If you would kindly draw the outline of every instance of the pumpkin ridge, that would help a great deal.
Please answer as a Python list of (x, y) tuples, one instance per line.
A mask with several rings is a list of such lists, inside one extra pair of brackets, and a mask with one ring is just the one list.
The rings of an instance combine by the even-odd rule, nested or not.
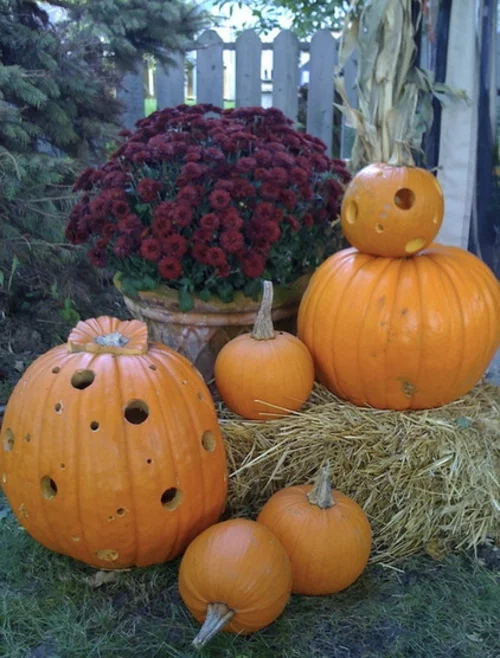
[[(136, 503), (134, 475), (131, 463), (129, 429), (126, 422), (124, 423), (125, 429), (122, 435), (122, 439), (125, 444), (120, 447), (122, 448), (126, 466), (127, 478), (129, 485), (131, 505), (132, 509), (128, 512), (132, 514), (132, 522), (134, 538), (134, 550), (133, 548), (131, 563), (136, 564), (140, 552), (139, 543), (139, 533), (137, 524), (134, 520), (138, 517), (137, 502)], [(126, 404), (126, 402), (121, 385), (122, 381), (128, 382), (126, 370), (121, 367), (127, 364), (120, 359), (114, 358), (112, 361), (116, 377), (114, 379), (120, 383), (115, 389), (119, 400), (119, 406), (123, 414)]]
[[(172, 362), (169, 354), (161, 351), (156, 352), (155, 348), (149, 350), (152, 356), (156, 356), (162, 367), (157, 369), (156, 373), (159, 378), (158, 384), (155, 390), (167, 393), (166, 398), (170, 401), (175, 395), (176, 391), (172, 384), (179, 375), (172, 371)], [(183, 529), (182, 514), (173, 512), (176, 521), (174, 540), (170, 543), (168, 554), (165, 558), (166, 561), (178, 552), (183, 534)], [(167, 444), (170, 464), (177, 464), (174, 447), (175, 441), (167, 440), (162, 445), (163, 450)], [(156, 395), (159, 410), (166, 427), (171, 428), (171, 423), (167, 422), (168, 408), (159, 404), (158, 395)], [(161, 479), (161, 472), (155, 462), (155, 473), (157, 473), (157, 480), (159, 484), (158, 491), (160, 492), (164, 489), (164, 484)], [(176, 480), (180, 478), (176, 466), (175, 471)], [(186, 406), (184, 395), (181, 395), (182, 401), (184, 407)], [(177, 426), (172, 434), (178, 433)], [(172, 485), (179, 486), (177, 481)]]
[[(453, 278), (446, 270), (446, 273), (452, 282), (455, 276), (461, 285), (466, 282), (473, 279), (477, 289), (481, 294), (481, 305), (487, 306), (485, 291), (485, 283), (480, 275), (480, 269), (475, 261), (471, 262), (470, 266), (466, 271), (465, 267), (458, 267), (455, 261), (451, 260), (446, 262), (446, 266), (453, 272)], [(489, 353), (485, 350), (488, 346), (488, 341), (480, 341), (479, 345), (482, 350), (482, 352), (485, 356)], [(462, 303), (461, 305), (464, 333), (466, 333), (465, 324), (466, 317)], [(465, 349), (462, 353), (462, 359), (459, 374), (462, 372), (464, 364)], [(487, 313), (488, 329), (492, 326), (491, 323), (492, 318), (490, 313)], [(459, 297), (459, 291), (455, 282), (453, 282), (457, 297)], [(494, 334), (488, 330), (488, 331), (489, 336)], [(477, 341), (475, 341), (475, 350), (477, 345)]]
[[(388, 270), (392, 267), (394, 260), (388, 259), (387, 263), (380, 270), (377, 278), (371, 289), (366, 303), (364, 309), (363, 321), (361, 331), (356, 344), (357, 368), (360, 384), (360, 388), (364, 399), (369, 400), (373, 395), (366, 395), (367, 389), (363, 375), (362, 362), (362, 349), (364, 333), (366, 330), (366, 322), (368, 314), (374, 301), (374, 298), (379, 284), (386, 275)], [(386, 365), (384, 359), (384, 366), (386, 371)], [(376, 260), (375, 259), (374, 263), (381, 262)], [(387, 350), (385, 350), (385, 354), (387, 355)]]
[[(384, 370), (385, 392), (384, 398), (385, 400), (385, 406), (387, 407), (389, 403), (389, 390), (388, 388), (389, 382), (386, 374), (388, 371), (387, 361), (389, 353), (391, 333), (391, 329), (393, 325), (393, 320), (397, 310), (397, 295), (399, 288), (402, 274), (406, 268), (407, 261), (409, 260), (401, 258), (403, 259), (391, 259), (390, 264), (394, 264), (396, 270), (393, 275), (395, 279), (394, 288), (394, 298), (393, 305), (390, 312), (384, 352)], [(411, 406), (411, 399), (409, 399), (408, 406)]]
[[(43, 426), (47, 424), (47, 417), (43, 414), (34, 414), (32, 415), (37, 418), (41, 418), (41, 422), (38, 427), (33, 427), (33, 433), (36, 438), (36, 454), (37, 470), (38, 474), (42, 474), (41, 465), (42, 458), (44, 451), (42, 448), (42, 442), (46, 441), (46, 433)], [(57, 547), (56, 550), (60, 550), (61, 546), (57, 538), (51, 523), (49, 523), (49, 519), (43, 499), (40, 502), (40, 509), (44, 522), (44, 534), (49, 535), (51, 545)], [(55, 385), (55, 380), (51, 380), (51, 385), (45, 389), (45, 395), (40, 395), (37, 399), (37, 403), (41, 408), (52, 408), (52, 405), (47, 407), (47, 400), (50, 396)], [(40, 375), (43, 379), (44, 374), (43, 369), (40, 369)], [(40, 488), (40, 481), (34, 484)]]
[[(438, 266), (440, 270), (449, 281), (450, 287), (454, 294), (456, 306), (459, 312), (458, 314), (454, 314), (455, 318), (459, 316), (459, 323), (457, 322), (455, 326), (460, 324), (461, 336), (459, 341), (462, 346), (465, 345), (465, 339), (467, 335), (465, 324), (464, 309), (461, 298), (460, 292), (453, 277), (448, 270), (450, 266), (450, 261), (444, 253), (441, 258)], [(456, 368), (454, 375), (454, 379), (457, 380), (464, 369), (465, 361), (465, 349), (460, 349), (460, 360), (459, 364)], [(458, 272), (453, 272), (461, 278), (461, 268), (459, 268)], [(467, 273), (469, 273), (472, 268), (468, 268)], [(453, 271), (453, 259), (452, 262), (451, 268)]]
[[(338, 299), (337, 309), (340, 310), (355, 280), (362, 268), (361, 263), (354, 273), (350, 272), (348, 277)], [(345, 390), (341, 384), (340, 377), (337, 375), (335, 354), (336, 341), (331, 340), (329, 363), (338, 387), (341, 397), (345, 397)], [(336, 335), (339, 321), (339, 312), (335, 316), (335, 317), (328, 333), (329, 337)], [(329, 271), (324, 283), (323, 292), (328, 292), (331, 288), (331, 281), (333, 278), (334, 273)], [(321, 295), (317, 295), (318, 304), (321, 300)]]

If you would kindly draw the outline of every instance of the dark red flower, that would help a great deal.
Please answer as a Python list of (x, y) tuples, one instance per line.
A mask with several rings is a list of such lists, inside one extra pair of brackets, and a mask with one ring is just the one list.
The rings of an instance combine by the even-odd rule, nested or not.
[(208, 231), (212, 232), (218, 229), (220, 224), (220, 220), (218, 216), (214, 213), (208, 213), (201, 216), (200, 222), (200, 228)]
[(258, 149), (255, 153), (255, 158), (258, 164), (264, 167), (268, 167), (272, 164), (273, 158), (272, 153), (265, 149)]
[(191, 250), (191, 254), (194, 260), (202, 264), (206, 264), (206, 260), (208, 247), (205, 243), (195, 242)]
[(298, 167), (293, 167), (290, 172), (290, 179), (293, 184), (301, 186), (308, 184), (308, 176), (307, 172), (303, 169)]
[(171, 256), (166, 256), (159, 261), (158, 265), (158, 269), (160, 274), (164, 279), (171, 280), (177, 279), (182, 273), (182, 265), (179, 259)]
[(274, 167), (270, 169), (268, 179), (274, 183), (279, 186), (284, 187), (288, 184), (289, 178), (287, 171), (282, 167)]
[(140, 253), (142, 257), (149, 261), (157, 262), (161, 254), (161, 248), (159, 242), (154, 238), (146, 238), (142, 243), (140, 249)]
[(311, 213), (306, 213), (303, 218), (303, 225), (308, 228), (314, 225), (314, 219)]
[(114, 246), (113, 251), (116, 256), (120, 258), (125, 258), (131, 255), (133, 251), (134, 243), (131, 237), (127, 235), (123, 235), (118, 237), (116, 241)]
[(152, 202), (158, 199), (158, 193), (162, 190), (163, 186), (161, 182), (154, 180), (150, 178), (143, 178), (139, 183), (137, 187), (138, 194), (143, 201), (147, 203)]
[(234, 187), (234, 183), (230, 180), (220, 179), (216, 181), (214, 185), (214, 189), (221, 190), (232, 191)]
[(209, 196), (209, 201), (212, 208), (216, 210), (224, 210), (230, 205), (231, 201), (231, 197), (229, 193), (225, 190), (221, 189), (214, 189)]
[(175, 207), (174, 203), (171, 201), (164, 201), (156, 206), (153, 211), (153, 220), (162, 219), (171, 219), (173, 215), (173, 211)]
[(164, 251), (167, 255), (176, 257), (180, 258), (187, 252), (188, 246), (187, 239), (177, 233), (168, 237), (162, 242), (162, 246)]
[(236, 253), (240, 251), (244, 244), (244, 236), (239, 231), (232, 229), (223, 232), (220, 236), (220, 242), (223, 248), (229, 253)]
[(264, 182), (261, 187), (260, 192), (261, 195), (264, 199), (276, 201), (280, 199), (281, 190), (279, 186), (275, 185), (274, 182)]
[(256, 195), (256, 192), (254, 186), (246, 180), (242, 178), (236, 178), (233, 182), (233, 189), (231, 194), (234, 199), (245, 199), (248, 197), (252, 197)]
[(111, 209), (112, 213), (115, 218), (119, 219), (127, 215), (130, 211), (130, 207), (127, 202), (122, 200), (118, 200), (113, 203)]
[(297, 219), (294, 215), (288, 215), (285, 219), (286, 222), (291, 225), (292, 230), (296, 232), (300, 230), (300, 224)]
[(182, 203), (176, 205), (173, 209), (172, 213), (172, 217), (174, 224), (180, 227), (185, 227), (190, 226), (192, 222), (193, 214), (192, 210), (186, 203)]
[(226, 229), (241, 229), (244, 224), (243, 220), (236, 209), (237, 208), (230, 208), (223, 213), (221, 221), (222, 225)]
[(236, 170), (240, 173), (250, 173), (256, 168), (257, 164), (257, 160), (252, 157), (243, 157), (238, 160), (236, 166)]
[(269, 177), (269, 170), (262, 167), (258, 167), (257, 169), (256, 167), (254, 174), (254, 178), (257, 180), (267, 180)]
[(213, 231), (201, 228), (197, 228), (193, 233), (192, 238), (194, 242), (207, 243), (211, 241), (213, 236)]
[(281, 190), (280, 196), (282, 201), (284, 205), (288, 210), (292, 210), (295, 208), (297, 201), (295, 194), (292, 190), (287, 189), (285, 190)]
[(262, 220), (270, 220), (274, 218), (275, 212), (275, 207), (272, 203), (268, 202), (261, 202), (256, 204), (255, 211), (255, 218)]
[(183, 187), (177, 192), (176, 199), (178, 201), (183, 201), (190, 205), (198, 203), (200, 199), (200, 194), (196, 187), (192, 185), (188, 185)]
[(138, 232), (142, 229), (142, 224), (140, 220), (136, 215), (130, 214), (123, 218), (118, 222), (118, 228), (120, 232), (126, 234), (131, 235)]
[(231, 272), (231, 270), (230, 265), (226, 262), (219, 266), (216, 271), (217, 275), (221, 278), (227, 278)]
[(241, 262), (243, 273), (250, 278), (256, 278), (262, 275), (264, 271), (265, 267), (265, 260), (262, 255), (254, 253), (247, 253), (242, 257)]
[(181, 168), (180, 175), (187, 180), (191, 180), (199, 178), (209, 169), (206, 166), (197, 164), (193, 162), (189, 162)]
[(206, 262), (207, 264), (215, 267), (219, 267), (223, 266), (226, 262), (226, 256), (224, 252), (221, 248), (217, 247), (209, 247), (206, 253)]
[(105, 267), (107, 260), (106, 253), (103, 249), (96, 245), (87, 251), (87, 255), (91, 264), (99, 268)]

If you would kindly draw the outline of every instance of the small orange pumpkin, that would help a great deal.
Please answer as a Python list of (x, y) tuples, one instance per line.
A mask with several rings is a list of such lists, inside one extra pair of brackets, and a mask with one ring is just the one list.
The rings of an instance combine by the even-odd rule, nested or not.
[(226, 456), (212, 398), (201, 376), (185, 358), (163, 345), (149, 344), (146, 325), (136, 320), (123, 322), (115, 318), (102, 317), (79, 323), (69, 336), (67, 344), (56, 347), (37, 359), (27, 370), (15, 388), (8, 402), (1, 433), (0, 456), (1, 482), (10, 504), (20, 523), (32, 536), (46, 547), (97, 567), (109, 569), (148, 565), (165, 561), (179, 555), (196, 535), (218, 520), (225, 504), (227, 485)]
[(413, 255), (430, 245), (437, 235), (442, 223), (444, 211), (444, 199), (442, 189), (436, 177), (426, 170), (416, 167), (396, 166), (384, 163), (373, 163), (364, 168), (355, 175), (349, 184), (344, 195), (341, 210), (341, 227), (346, 238), (352, 246), (365, 253), (393, 258)]
[(398, 259), (374, 257), (351, 248), (335, 253), (316, 270), (302, 299), (298, 316), (298, 334), (313, 356), (318, 380), (337, 395), (358, 405), (400, 410), (439, 407), (462, 397), (480, 380), (500, 345), (500, 284), (489, 268), (473, 254), (459, 248), (435, 244), (415, 257)]
[(312, 595), (332, 594), (348, 587), (359, 577), (366, 567), (371, 550), (372, 534), (369, 522), (363, 510), (355, 501), (336, 490), (332, 489), (328, 466), (321, 471), (314, 485), (301, 485), (288, 487), (275, 493), (264, 506), (257, 519), (258, 523), (265, 525), (278, 537), (290, 557), (292, 569), (292, 591), (297, 594)]
[(214, 368), (216, 386), (223, 400), (232, 411), (247, 419), (262, 420), (285, 415), (300, 408), (309, 397), (314, 383), (314, 366), (312, 358), (306, 346), (295, 336), (286, 332), (275, 332), (271, 317), (273, 289), (271, 281), (265, 281), (262, 301), (252, 332), (238, 336), (225, 345), (219, 353)]
[(241, 634), (249, 634), (257, 631), (272, 623), (283, 611), (290, 597), (292, 581), (290, 561), (284, 548), (274, 534), (265, 526), (246, 519), (238, 518), (213, 525), (198, 536), (188, 547), (181, 561), (179, 572), (179, 589), (181, 597), (195, 619), (204, 625), (192, 644), (198, 648), (204, 645), (220, 630)]

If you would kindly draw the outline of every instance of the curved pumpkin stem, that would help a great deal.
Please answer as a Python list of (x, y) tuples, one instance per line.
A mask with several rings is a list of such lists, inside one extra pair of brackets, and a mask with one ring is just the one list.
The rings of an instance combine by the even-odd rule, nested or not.
[(235, 611), (230, 608), (224, 603), (209, 603), (207, 606), (207, 614), (202, 627), (192, 643), (193, 646), (198, 649), (203, 647), (209, 641), (231, 620), (235, 613)]
[(316, 480), (312, 490), (307, 495), (309, 502), (323, 509), (327, 509), (334, 506), (336, 504), (332, 493), (332, 485), (330, 477), (330, 467), (328, 462), (321, 470)]
[(263, 294), (261, 303), (253, 328), (251, 335), (255, 340), (269, 340), (274, 338), (275, 336), (274, 328), (271, 315), (273, 300), (273, 286), (272, 282), (267, 280), (263, 282)]

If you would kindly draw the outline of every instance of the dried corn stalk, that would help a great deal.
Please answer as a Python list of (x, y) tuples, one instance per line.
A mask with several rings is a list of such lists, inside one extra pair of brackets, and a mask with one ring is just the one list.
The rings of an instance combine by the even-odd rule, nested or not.
[[(341, 70), (355, 47), (359, 52), (359, 66), (356, 86), (359, 110), (349, 105), (342, 77), (336, 76), (336, 86), (344, 105), (340, 108), (347, 117), (347, 124), (357, 131), (350, 162), (351, 171), (355, 172), (371, 162), (385, 162), (396, 165), (414, 165), (413, 153), (421, 149), (423, 135), (429, 130), (433, 120), (432, 99), (433, 94), (443, 103), (447, 98), (466, 98), (466, 93), (453, 90), (445, 85), (433, 83), (429, 73), (417, 67), (414, 62), (416, 54), (415, 34), (422, 17), (422, 0), (365, 0), (363, 8), (358, 8), (359, 0), (353, 0), (350, 11), (346, 18), (340, 46), (339, 65)], [(412, 20), (412, 7), (414, 1), (418, 7), (416, 25)]]

